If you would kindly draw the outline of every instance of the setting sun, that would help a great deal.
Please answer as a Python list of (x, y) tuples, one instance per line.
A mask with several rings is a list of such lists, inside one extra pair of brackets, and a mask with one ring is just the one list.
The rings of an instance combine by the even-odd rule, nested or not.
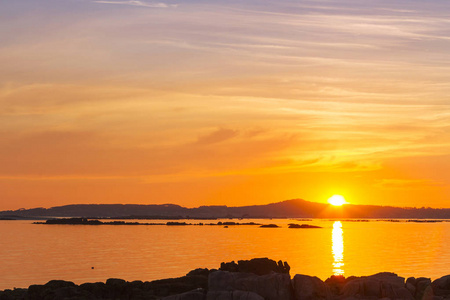
[(347, 203), (345, 199), (342, 195), (334, 195), (328, 199), (328, 203), (334, 206), (342, 206), (342, 205)]

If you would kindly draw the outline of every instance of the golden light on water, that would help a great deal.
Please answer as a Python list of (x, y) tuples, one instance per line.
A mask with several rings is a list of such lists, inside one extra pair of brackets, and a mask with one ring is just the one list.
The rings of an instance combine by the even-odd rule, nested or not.
[(333, 265), (333, 274), (336, 275), (343, 275), (344, 273), (343, 267), (344, 265), (343, 259), (344, 247), (343, 235), (342, 224), (340, 221), (335, 221), (333, 225), (332, 236), (332, 252), (334, 260)]
[(342, 195), (333, 195), (328, 199), (328, 203), (334, 206), (341, 206), (347, 203), (345, 199)]

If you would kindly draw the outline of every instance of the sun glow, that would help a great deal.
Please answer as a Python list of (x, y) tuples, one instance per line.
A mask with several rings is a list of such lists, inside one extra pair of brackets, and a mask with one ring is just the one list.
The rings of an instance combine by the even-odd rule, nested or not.
[(347, 203), (345, 199), (342, 195), (334, 195), (328, 199), (328, 203), (334, 206), (341, 206)]

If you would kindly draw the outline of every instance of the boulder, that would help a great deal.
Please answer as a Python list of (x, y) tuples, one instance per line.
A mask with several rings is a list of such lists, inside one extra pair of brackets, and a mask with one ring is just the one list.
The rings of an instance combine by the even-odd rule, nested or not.
[(175, 295), (185, 293), (199, 288), (206, 289), (208, 288), (208, 276), (205, 274), (209, 274), (210, 271), (206, 269), (198, 269), (190, 272), (185, 276), (177, 278), (163, 279), (150, 282), (144, 282), (142, 285), (142, 289), (144, 289), (147, 294), (151, 294), (160, 297), (166, 297), (171, 295)]
[(102, 298), (107, 297), (107, 289), (105, 283), (101, 282), (98, 282), (94, 283), (84, 283), (79, 286), (79, 288), (83, 291), (96, 297), (101, 299)]
[(272, 273), (270, 272), (289, 274), (290, 267), (286, 262), (278, 261), (278, 264), (276, 261), (266, 258), (257, 258), (249, 260), (241, 260), (236, 264), (234, 261), (227, 263), (222, 262), (221, 265), (220, 270), (225, 271), (234, 272), (253, 273), (257, 275), (264, 275)]
[(166, 297), (160, 299), (162, 300), (204, 300), (205, 298), (205, 290), (204, 290), (200, 288), (194, 290), (179, 294), (175, 295), (173, 295)]
[(105, 287), (106, 286), (108, 298), (114, 299), (117, 298), (124, 298), (130, 295), (132, 289), (128, 282), (122, 279), (112, 278), (108, 279), (107, 279), (106, 283)]
[(188, 276), (203, 276), (207, 278), (208, 277), (210, 272), (215, 271), (214, 269), (210, 270), (206, 268), (199, 268), (192, 270), (185, 275)]
[(253, 292), (261, 296), (267, 300), (291, 300), (293, 297), (293, 293), (291, 285), (290, 276), (287, 274), (273, 273), (259, 276), (251, 273), (240, 273), (224, 271), (218, 271), (210, 274), (208, 279), (209, 283), (209, 291), (233, 291), (237, 290)]
[(27, 297), (23, 298), (10, 298), (13, 299), (26, 299), (30, 300), (39, 299), (51, 300), (68, 299), (97, 299), (97, 297), (87, 291), (82, 289), (76, 285), (72, 282), (60, 280), (53, 280), (44, 285), (32, 285), (28, 288)]
[(413, 277), (409, 277), (406, 281), (405, 286), (412, 295), (415, 295), (416, 293), (416, 279)]
[(233, 290), (235, 291), (212, 291), (208, 292), (206, 299), (207, 300), (263, 300), (265, 299), (261, 296), (253, 292), (247, 291)]
[(292, 283), (294, 291), (295, 299), (298, 300), (324, 300), (331, 299), (331, 292), (329, 286), (319, 279), (320, 278), (304, 275), (300, 275), (298, 274), (293, 277)]
[(415, 286), (416, 290), (415, 295), (414, 293), (416, 299), (427, 299), (433, 296), (433, 290), (431, 286), (431, 280), (432, 279), (428, 278), (421, 277), (416, 279), (416, 284)]
[(400, 277), (393, 273), (389, 273), (385, 272), (365, 277), (361, 277), (350, 281), (346, 283), (341, 292), (344, 297), (365, 297), (384, 298), (397, 299), (414, 300), (413, 294), (405, 287), (405, 281), (403, 277)]
[(19, 288), (14, 288), (13, 290), (9, 289), (2, 291), (0, 291), (0, 300), (4, 300), (21, 299), (27, 299), (27, 289)]
[(434, 293), (434, 295), (441, 296), (449, 296), (450, 294), (450, 275), (447, 275), (433, 281), (431, 285)]
[(437, 288), (445, 290), (450, 290), (450, 275), (447, 275), (435, 280), (432, 284), (434, 288)]
[(347, 279), (342, 275), (332, 275), (331, 277), (325, 280), (325, 284), (329, 287), (330, 291), (333, 295), (338, 295), (340, 294), (342, 289), (348, 280), (352, 278)]

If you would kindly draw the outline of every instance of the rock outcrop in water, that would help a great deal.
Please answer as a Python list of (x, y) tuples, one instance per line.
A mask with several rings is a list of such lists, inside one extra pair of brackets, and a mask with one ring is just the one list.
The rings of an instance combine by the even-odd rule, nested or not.
[(276, 262), (267, 258), (259, 258), (222, 264), (220, 270), (197, 269), (190, 272), (185, 276), (178, 278), (166, 279), (149, 282), (136, 281), (130, 282), (120, 279), (108, 279), (106, 283), (100, 282), (77, 285), (71, 282), (59, 280), (53, 280), (44, 285), (32, 285), (27, 289), (7, 290), (0, 292), (0, 300), (12, 300), (16, 299), (27, 300), (85, 300), (108, 299), (140, 300), (149, 299), (178, 300), (359, 300), (439, 300), (450, 299), (450, 275), (439, 278), (432, 282), (429, 278), (402, 278), (393, 273), (379, 273), (371, 276), (355, 277), (331, 276), (325, 282), (316, 277), (304, 275), (296, 275), (291, 279), (289, 272), (289, 265), (285, 262)]

